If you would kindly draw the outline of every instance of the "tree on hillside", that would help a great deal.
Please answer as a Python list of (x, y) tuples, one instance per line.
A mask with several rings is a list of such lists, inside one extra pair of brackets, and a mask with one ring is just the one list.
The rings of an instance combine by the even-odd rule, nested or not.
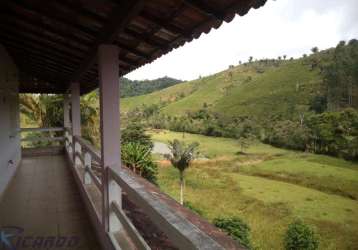
[(310, 50), (313, 51), (311, 52), (315, 54), (319, 52), (319, 51), (318, 47), (314, 47)]
[(139, 123), (130, 123), (126, 128), (122, 130), (121, 141), (122, 144), (135, 143), (141, 144), (142, 145), (150, 149), (153, 148), (153, 144), (149, 135), (145, 134), (145, 131), (144, 126)]
[(238, 142), (240, 146), (240, 149), (241, 153), (245, 153), (243, 152), (247, 150), (254, 141), (255, 137), (251, 134), (249, 133), (243, 136), (241, 136), (238, 138)]
[(250, 64), (253, 60), (253, 57), (251, 55), (249, 58), (249, 62)]
[(358, 86), (358, 42), (352, 41), (347, 44), (343, 41), (339, 43), (333, 52), (333, 57), (330, 63), (326, 65), (324, 65), (323, 70), (324, 80), (327, 86), (327, 95), (328, 111), (334, 111), (348, 107), (356, 107), (357, 105), (354, 98), (357, 98)]
[(185, 171), (190, 165), (193, 159), (196, 157), (197, 151), (196, 151), (199, 145), (199, 143), (195, 142), (188, 145), (187, 145), (183, 142), (176, 139), (174, 140), (169, 142), (169, 147), (171, 151), (171, 154), (166, 155), (166, 158), (172, 163), (173, 167), (174, 167), (179, 170), (180, 186), (180, 204), (183, 205), (184, 201), (184, 187), (185, 177), (184, 175)]
[(243, 153), (255, 140), (255, 134), (254, 136), (255, 131), (255, 127), (254, 122), (249, 119), (244, 119), (238, 123), (237, 133), (236, 137), (238, 138), (238, 142), (240, 146), (240, 151)]
[(288, 55), (283, 55), (283, 59), (286, 60), (287, 56)]

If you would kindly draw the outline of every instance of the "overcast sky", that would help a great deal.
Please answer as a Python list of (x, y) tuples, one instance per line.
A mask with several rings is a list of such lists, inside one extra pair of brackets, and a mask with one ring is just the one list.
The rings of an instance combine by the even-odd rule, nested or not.
[(349, 40), (353, 38), (358, 38), (358, 0), (268, 0), (266, 4), (259, 9), (253, 9), (246, 15), (242, 17), (236, 16), (232, 23), (225, 23), (217, 30), (213, 30), (207, 35), (203, 34), (199, 39), (192, 41), (149, 64), (148, 64), (125, 76), (131, 79), (154, 79), (164, 76), (168, 76), (184, 80), (190, 80), (215, 73), (224, 70), (230, 65), (237, 65), (239, 61), (247, 61), (250, 55), (256, 58), (276, 58), (283, 55), (290, 57), (299, 57), (305, 53), (309, 53), (311, 48), (315, 46), (323, 49), (335, 46), (340, 40)]

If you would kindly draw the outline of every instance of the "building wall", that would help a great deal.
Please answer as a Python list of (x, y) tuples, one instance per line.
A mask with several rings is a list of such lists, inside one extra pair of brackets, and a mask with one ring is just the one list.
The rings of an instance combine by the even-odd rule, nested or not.
[(0, 43), (0, 198), (12, 178), (13, 177), (20, 162), (21, 156), (21, 149), (19, 129), (19, 107), (18, 88), (19, 84), (18, 79), (18, 71), (12, 59), (3, 46)]

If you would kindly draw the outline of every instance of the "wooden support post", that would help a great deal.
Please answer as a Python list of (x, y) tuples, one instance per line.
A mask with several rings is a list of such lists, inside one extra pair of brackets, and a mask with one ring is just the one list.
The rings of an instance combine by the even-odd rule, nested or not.
[[(71, 85), (71, 97), (72, 125), (72, 135), (75, 136), (81, 136), (81, 126), (80, 105), (80, 84), (74, 81)], [(73, 148), (72, 153), (73, 151), (73, 161), (75, 166), (81, 164), (81, 163), (80, 159), (76, 156), (76, 153), (81, 153), (81, 145), (78, 143), (73, 139), (72, 140)]]
[(110, 179), (106, 168), (110, 167), (120, 169), (121, 165), (120, 146), (120, 107), (119, 78), (119, 72), (118, 47), (113, 45), (100, 45), (98, 52), (98, 70), (100, 82), (100, 110), (101, 120), (100, 124), (101, 136), (101, 155), (103, 171), (103, 200), (103, 222), (106, 231), (116, 231), (120, 229), (120, 224), (114, 212), (110, 211), (110, 202), (117, 202), (121, 208), (121, 189), (116, 183)]

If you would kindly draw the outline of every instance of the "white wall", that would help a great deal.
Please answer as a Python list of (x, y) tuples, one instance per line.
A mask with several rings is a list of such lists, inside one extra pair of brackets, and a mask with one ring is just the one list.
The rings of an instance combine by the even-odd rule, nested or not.
[[(19, 123), (19, 118), (18, 81), (18, 71), (13, 61), (3, 46), (0, 43), (0, 199), (9, 182), (13, 176), (20, 162), (21, 156), (20, 136), (18, 132), (20, 121)], [(13, 164), (10, 163), (11, 160)]]

